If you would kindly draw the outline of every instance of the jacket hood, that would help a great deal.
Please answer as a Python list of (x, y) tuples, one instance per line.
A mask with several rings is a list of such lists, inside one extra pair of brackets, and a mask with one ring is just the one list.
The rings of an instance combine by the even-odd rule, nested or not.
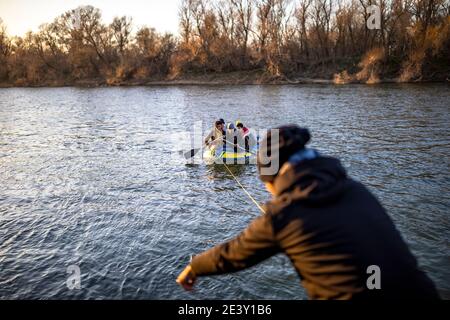
[(338, 159), (321, 156), (294, 163), (288, 162), (283, 165), (273, 183), (277, 198), (285, 201), (300, 200), (314, 203), (331, 201), (339, 196), (344, 191), (347, 184), (347, 175), (345, 170)]

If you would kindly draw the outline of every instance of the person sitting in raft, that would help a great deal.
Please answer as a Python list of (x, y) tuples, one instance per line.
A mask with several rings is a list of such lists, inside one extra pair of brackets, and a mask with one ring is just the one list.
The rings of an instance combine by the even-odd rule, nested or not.
[(225, 142), (226, 143), (229, 145), (232, 145), (233, 147), (234, 152), (237, 153), (238, 151), (238, 133), (233, 123), (228, 123), (227, 126)]
[(236, 128), (240, 131), (242, 131), (242, 136), (247, 136), (250, 132), (248, 128), (244, 126), (244, 124), (239, 120), (237, 120), (236, 123)]
[(229, 122), (231, 123), (228, 123), (226, 129), (227, 127), (227, 133), (230, 133), (234, 135), (236, 130), (236, 129), (233, 123)]
[[(253, 135), (247, 127), (245, 127), (243, 123), (239, 120), (236, 123), (237, 131), (238, 129), (239, 144), (242, 145), (246, 152), (249, 152), (252, 146), (256, 145), (256, 140), (253, 136)], [(240, 142), (243, 141), (243, 143)]]
[(230, 273), (249, 268), (279, 253), (286, 253), (295, 268), (310, 299), (440, 299), (432, 280), (419, 268), (416, 260), (385, 210), (379, 202), (365, 186), (349, 177), (338, 159), (319, 154), (316, 150), (304, 147), (310, 139), (309, 131), (292, 125), (278, 128), (277, 141), (273, 141), (270, 131), (261, 143), (257, 158), (259, 176), (273, 197), (264, 207), (265, 214), (257, 218), (236, 238), (193, 257), (190, 263), (178, 277), (177, 282), (186, 290), (192, 289), (198, 277)]
[(224, 125), (221, 120), (216, 120), (218, 121), (215, 121), (214, 127), (210, 132), (205, 138), (204, 141), (205, 145), (210, 147), (212, 149), (216, 149), (223, 144), (223, 140), (225, 139), (225, 134)]

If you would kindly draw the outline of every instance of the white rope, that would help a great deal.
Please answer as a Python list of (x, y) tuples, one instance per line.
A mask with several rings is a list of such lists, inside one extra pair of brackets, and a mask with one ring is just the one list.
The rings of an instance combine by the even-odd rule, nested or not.
[[(251, 195), (246, 189), (239, 181), (235, 175), (234, 175), (225, 162), (226, 160), (225, 158), (223, 163), (225, 167), (233, 178), (250, 199), (258, 208), (263, 214), (266, 214), (265, 210), (261, 207), (261, 206)], [(238, 145), (235, 145), (239, 148), (248, 152), (252, 154), (254, 154), (254, 153), (243, 148)], [(234, 145), (234, 143), (232, 143), (229, 141), (225, 139), (223, 140), (228, 143)], [(215, 158), (218, 159), (221, 155), (220, 153), (220, 155)], [(220, 138), (213, 140), (215, 141), (219, 139)]]
[[(237, 144), (236, 146), (236, 147), (242, 149), (240, 150), (244, 150), (244, 151), (254, 155), (255, 155), (257, 154), (249, 150), (247, 150), (244, 148), (238, 145), (240, 144)], [(235, 144), (227, 140), (224, 141), (232, 145), (233, 145)]]
[(225, 167), (237, 183), (242, 189), (246, 194), (253, 202), (263, 214), (266, 214), (265, 210), (260, 206), (260, 205), (251, 195), (246, 189), (239, 181), (235, 175), (232, 172), (226, 164), (225, 162), (223, 163)]

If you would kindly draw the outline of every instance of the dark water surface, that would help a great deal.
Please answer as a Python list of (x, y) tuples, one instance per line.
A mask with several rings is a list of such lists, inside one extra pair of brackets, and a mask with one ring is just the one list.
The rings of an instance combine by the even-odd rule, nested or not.
[[(203, 121), (204, 128), (219, 116), (229, 120), (240, 119), (251, 127), (269, 127), (286, 123), (296, 123), (310, 128), (313, 136), (311, 145), (326, 154), (340, 157), (351, 176), (362, 181), (379, 197), (414, 252), (423, 268), (433, 279), (444, 297), (450, 298), (449, 222), (450, 194), (450, 91), (447, 85), (316, 86), (252, 86), (97, 88), (0, 89), (0, 298), (185, 298), (302, 299), (306, 296), (287, 257), (277, 256), (250, 270), (227, 276), (201, 279), (194, 293), (183, 292), (174, 281), (190, 256), (237, 234), (259, 212), (223, 168), (200, 164), (188, 165), (173, 155), (175, 133), (191, 129), (194, 122)], [(233, 168), (241, 181), (260, 202), (269, 196), (257, 178), (255, 166)], [(66, 284), (69, 265), (78, 265), (81, 271), (81, 290), (69, 290)]]

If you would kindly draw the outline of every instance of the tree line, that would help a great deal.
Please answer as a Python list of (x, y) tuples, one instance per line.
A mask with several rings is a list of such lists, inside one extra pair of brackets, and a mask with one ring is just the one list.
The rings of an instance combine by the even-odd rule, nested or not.
[[(142, 83), (146, 81), (179, 79), (183, 77), (234, 72), (255, 72), (267, 81), (307, 77), (334, 78), (335, 82), (376, 82), (389, 77), (398, 81), (448, 80), (450, 64), (450, 0), (182, 0), (179, 9), (179, 35), (165, 34), (146, 26), (135, 30), (131, 17), (116, 17), (109, 25), (103, 21), (100, 10), (91, 6), (83, 6), (67, 11), (49, 23), (41, 25), (37, 32), (29, 32), (23, 37), (9, 37), (5, 24), (0, 21), (0, 83), (19, 86), (34, 85), (58, 85), (82, 83), (92, 81), (102, 84)], [(369, 29), (367, 23), (372, 13), (369, 9), (373, 5), (379, 6), (379, 29)]]

